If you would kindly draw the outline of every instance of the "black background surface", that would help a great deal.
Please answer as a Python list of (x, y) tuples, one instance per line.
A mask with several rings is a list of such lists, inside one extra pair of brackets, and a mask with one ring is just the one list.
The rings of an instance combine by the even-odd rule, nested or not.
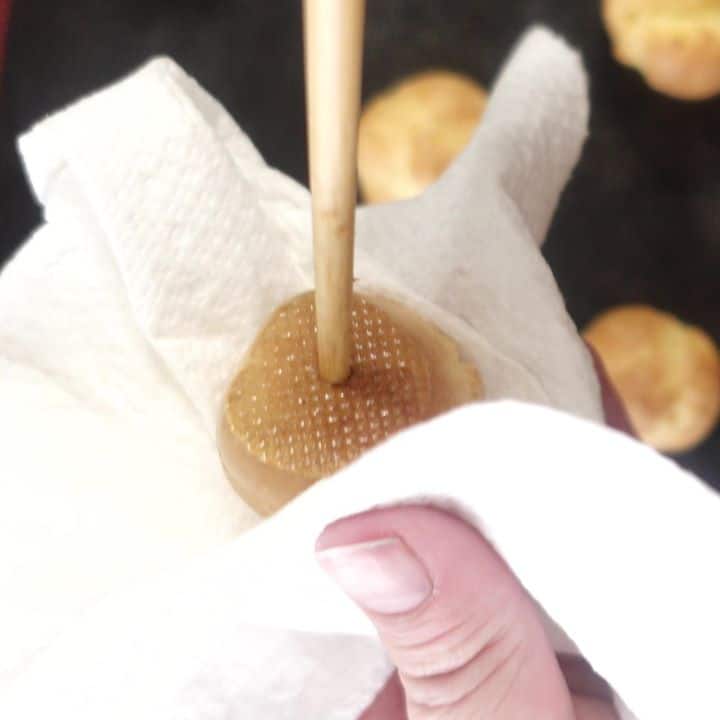
[[(369, 0), (365, 76), (366, 97), (407, 73), (437, 65), (463, 71), (489, 85), (518, 36), (532, 23), (541, 22), (558, 31), (581, 50), (591, 79), (592, 108), (591, 135), (579, 167), (561, 203), (545, 251), (576, 322), (582, 327), (598, 312), (614, 304), (641, 301), (661, 307), (705, 328), (720, 341), (720, 101), (686, 105), (647, 90), (639, 76), (613, 62), (600, 16), (598, 0), (451, 0)], [(154, 55), (169, 54), (225, 105), (271, 163), (306, 183), (306, 169), (300, 0), (67, 0), (59, 4), (42, 0), (17, 0), (11, 24), (6, 72), (0, 97), (0, 261), (5, 259), (39, 221), (40, 215), (31, 198), (14, 147), (14, 137), (44, 115), (128, 73)], [(720, 488), (720, 430), (700, 449), (680, 461)]]

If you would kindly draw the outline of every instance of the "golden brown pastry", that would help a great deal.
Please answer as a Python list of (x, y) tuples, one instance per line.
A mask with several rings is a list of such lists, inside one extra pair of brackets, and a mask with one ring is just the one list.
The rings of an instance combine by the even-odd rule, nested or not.
[(258, 336), (225, 399), (219, 429), (219, 447), (226, 471), (237, 492), (258, 512), (269, 515), (319, 479), (334, 473), (370, 448), (407, 427), (482, 397), (482, 383), (476, 370), (461, 360), (456, 344), (429, 323), (400, 304), (385, 298), (356, 295), (353, 302), (353, 330), (354, 352), (351, 378), (344, 384), (335, 386), (319, 379), (316, 351), (314, 293), (299, 296), (277, 310)]
[(361, 115), (359, 130), (358, 163), (360, 188), (365, 201), (371, 203), (397, 200), (417, 195), (435, 181), (467, 145), (483, 113), (486, 102), (486, 94), (482, 87), (468, 77), (448, 71), (429, 71), (411, 76), (371, 100)]
[(603, 0), (603, 15), (612, 41), (614, 54), (617, 60), (640, 71), (651, 87), (670, 96), (684, 100), (703, 100), (720, 93), (720, 0)]
[(690, 450), (701, 442), (712, 432), (720, 416), (720, 355), (712, 339), (701, 330), (684, 324), (673, 316), (647, 306), (634, 305), (615, 308), (598, 317), (585, 331), (585, 338), (599, 354), (626, 407), (640, 438), (660, 451), (678, 453)]

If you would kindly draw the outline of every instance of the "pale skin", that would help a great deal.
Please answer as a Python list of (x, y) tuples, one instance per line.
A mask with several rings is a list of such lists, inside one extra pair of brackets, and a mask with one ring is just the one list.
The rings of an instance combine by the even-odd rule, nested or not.
[[(508, 567), (476, 530), (454, 515), (429, 507), (415, 506), (378, 510), (341, 520), (325, 529), (317, 544), (319, 563), (371, 619), (397, 671), (360, 720), (617, 720), (607, 685), (582, 661), (556, 656), (544, 630), (537, 609)], [(602, 383), (606, 417), (613, 427), (632, 432), (623, 409), (600, 365), (596, 363)]]

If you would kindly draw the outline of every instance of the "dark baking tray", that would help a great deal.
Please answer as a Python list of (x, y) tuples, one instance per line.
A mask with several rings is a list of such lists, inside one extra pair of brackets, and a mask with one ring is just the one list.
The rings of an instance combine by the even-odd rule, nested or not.
[[(369, 0), (365, 78), (366, 95), (413, 71), (437, 65), (469, 73), (488, 85), (519, 35), (531, 24), (543, 23), (561, 33), (582, 51), (590, 75), (593, 108), (591, 136), (579, 167), (561, 203), (545, 251), (576, 322), (582, 326), (596, 313), (616, 303), (648, 302), (700, 325), (720, 341), (720, 101), (691, 104), (672, 101), (648, 90), (637, 75), (613, 62), (600, 16), (599, 0), (540, 0), (497, 2), (489, 0)], [(300, 0), (68, 0), (59, 4), (42, 0), (18, 0), (11, 23), (6, 73), (0, 95), (0, 261), (9, 255), (39, 220), (13, 148), (13, 136), (47, 113), (127, 73), (153, 55), (170, 54), (228, 107), (269, 161), (305, 183), (306, 179)], [(679, 461), (720, 488), (720, 435), (718, 431), (707, 443)]]

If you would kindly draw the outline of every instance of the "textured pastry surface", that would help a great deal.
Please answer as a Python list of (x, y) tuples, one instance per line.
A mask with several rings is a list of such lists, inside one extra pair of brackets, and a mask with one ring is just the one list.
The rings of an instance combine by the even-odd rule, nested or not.
[(597, 318), (585, 331), (585, 337), (600, 355), (626, 406), (637, 432), (644, 441), (662, 451), (679, 453), (692, 449), (711, 433), (720, 416), (720, 355), (712, 339), (701, 330), (684, 324), (674, 317), (647, 306), (638, 305), (615, 308)]
[(227, 403), (234, 430), (246, 444), (249, 451), (265, 463), (310, 477), (320, 477), (331, 473), (351, 461), (365, 449), (378, 443), (400, 429), (427, 417), (431, 398), (431, 378), (428, 358), (417, 341), (399, 328), (385, 313), (362, 297), (355, 299), (353, 313), (353, 372), (347, 383), (335, 387), (319, 378), (316, 355), (314, 304), (313, 296), (309, 295), (280, 309), (256, 341), (246, 366), (235, 380)]
[(353, 301), (353, 360), (351, 378), (341, 385), (330, 385), (318, 376), (314, 295), (310, 293), (298, 296), (277, 310), (257, 337), (227, 395), (219, 434), (221, 452), (230, 480), (243, 497), (260, 512), (272, 512), (317, 479), (333, 474), (369, 449), (403, 429), (462, 404), (482, 398), (482, 383), (476, 370), (460, 360), (456, 344), (406, 307), (385, 298), (370, 298), (355, 294)]
[(360, 119), (358, 157), (360, 185), (364, 199), (368, 202), (383, 202), (407, 198), (417, 195), (438, 178), (451, 162), (467, 145), (483, 113), (486, 102), (486, 93), (475, 81), (463, 75), (446, 71), (429, 71), (411, 76), (388, 89), (369, 102)]
[(676, 98), (687, 100), (703, 100), (720, 93), (720, 0), (603, 0), (604, 18), (612, 40), (614, 56), (621, 62), (640, 71), (649, 85), (659, 91)]

